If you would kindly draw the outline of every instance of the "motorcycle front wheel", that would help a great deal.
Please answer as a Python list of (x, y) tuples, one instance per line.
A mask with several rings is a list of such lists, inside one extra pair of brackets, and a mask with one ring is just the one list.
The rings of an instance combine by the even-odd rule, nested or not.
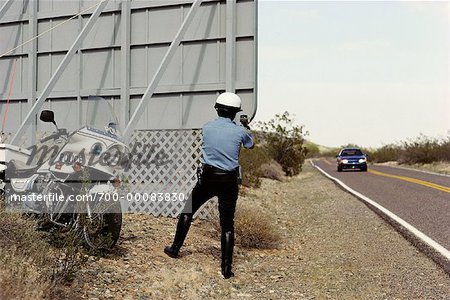
[(120, 202), (112, 202), (113, 207), (110, 206), (106, 212), (104, 213), (97, 211), (94, 212), (89, 215), (83, 213), (83, 237), (88, 247), (94, 250), (111, 250), (116, 244), (120, 236), (122, 224), (122, 216)]

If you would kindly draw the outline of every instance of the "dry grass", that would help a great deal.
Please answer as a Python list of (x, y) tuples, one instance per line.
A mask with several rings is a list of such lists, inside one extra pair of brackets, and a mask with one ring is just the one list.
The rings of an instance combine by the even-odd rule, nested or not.
[(20, 217), (20, 214), (13, 214), (0, 211), (0, 263), (2, 267), (0, 269), (0, 299), (41, 299), (49, 296), (49, 292), (52, 284), (50, 276), (51, 274), (47, 267), (51, 262), (49, 254), (48, 245), (41, 234), (35, 231), (35, 224)]
[(430, 164), (417, 164), (411, 166), (414, 168), (416, 168), (424, 170), (443, 174), (450, 175), (450, 162), (434, 162)]
[[(257, 206), (253, 207), (244, 203), (239, 203), (237, 206), (235, 218), (235, 228), (236, 244), (244, 248), (259, 249), (276, 249), (278, 246), (281, 240), (279, 232), (276, 231), (275, 221), (271, 215), (267, 213), (261, 208)], [(212, 221), (213, 225), (217, 232), (220, 232), (220, 225), (218, 216), (215, 216)]]
[(238, 206), (236, 216), (236, 224), (235, 228), (238, 244), (246, 248), (267, 249), (276, 248), (280, 241), (280, 235), (275, 229), (275, 222), (272, 217), (272, 216), (259, 209), (242, 204)]
[(0, 262), (1, 266), (0, 273), (0, 299), (40, 299), (47, 298), (51, 287), (51, 282), (42, 276), (40, 267), (35, 265), (32, 259), (27, 259), (23, 257), (16, 251), (5, 253), (4, 250), (0, 250)]
[(68, 297), (72, 299), (77, 299), (76, 295), (71, 294), (64, 285), (74, 278), (78, 270), (82, 267), (85, 256), (80, 252), (79, 241), (73, 237), (60, 237), (59, 243), (63, 247), (55, 247), (50, 245), (52, 235), (36, 231), (36, 222), (28, 218), (24, 218), (21, 214), (6, 212), (0, 202), (0, 299), (55, 299)]
[(380, 165), (397, 166), (399, 166), (405, 168), (417, 169), (419, 170), (437, 173), (448, 175), (450, 175), (450, 163), (448, 162), (434, 162), (430, 164), (420, 164), (406, 165), (402, 165), (396, 162), (391, 161), (391, 162), (380, 163)]
[(284, 172), (280, 164), (273, 160), (269, 162), (264, 164), (260, 167), (260, 172), (261, 170), (262, 177), (270, 179), (279, 181), (283, 181)]

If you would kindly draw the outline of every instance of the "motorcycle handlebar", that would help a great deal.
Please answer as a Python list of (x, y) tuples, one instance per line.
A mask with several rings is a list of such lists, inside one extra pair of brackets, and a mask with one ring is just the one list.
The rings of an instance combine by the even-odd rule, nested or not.
[(49, 136), (41, 139), (40, 142), (43, 143), (44, 143), (49, 140), (54, 139), (60, 135), (58, 134), (53, 134)]
[(63, 135), (67, 135), (67, 131), (64, 129), (59, 129), (58, 132), (52, 134), (47, 137), (40, 139), (41, 144), (42, 143), (46, 143), (45, 142), (52, 139), (56, 139)]

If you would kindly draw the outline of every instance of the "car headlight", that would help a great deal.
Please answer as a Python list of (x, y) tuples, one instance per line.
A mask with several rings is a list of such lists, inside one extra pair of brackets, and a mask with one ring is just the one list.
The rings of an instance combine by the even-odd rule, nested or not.
[(360, 160), (359, 158), (359, 163), (363, 163), (366, 162), (366, 158), (361, 158)]
[(342, 163), (347, 164), (348, 162), (348, 160), (347, 159), (343, 159), (342, 162)]

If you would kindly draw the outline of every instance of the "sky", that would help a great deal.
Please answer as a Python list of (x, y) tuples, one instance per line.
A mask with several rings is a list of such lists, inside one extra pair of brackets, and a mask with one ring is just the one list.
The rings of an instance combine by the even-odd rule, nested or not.
[(278, 1), (260, 0), (258, 22), (258, 108), (256, 120), (268, 120), (276, 113), (289, 112), (295, 114), (297, 124), (304, 125), (309, 134), (308, 139), (321, 145), (334, 147), (351, 143), (367, 147), (375, 147), (416, 137), (422, 134), (433, 137), (443, 138), (450, 134), (450, 34), (449, 30), (450, 8), (449, 2), (411, 1), (393, 1), (389, 2), (371, 1), (331, 1)]

